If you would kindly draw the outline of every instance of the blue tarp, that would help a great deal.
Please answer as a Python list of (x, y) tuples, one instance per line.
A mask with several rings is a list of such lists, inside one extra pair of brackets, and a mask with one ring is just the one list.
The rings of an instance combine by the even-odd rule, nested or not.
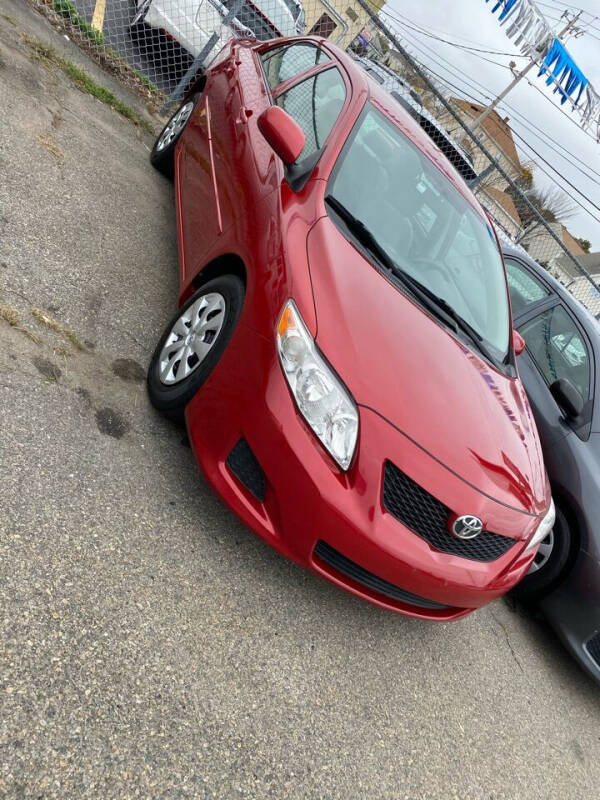
[[(492, 10), (492, 13), (495, 13), (501, 6), (505, 6), (499, 17), (500, 22), (508, 15), (511, 10), (520, 0), (498, 0)], [(485, 0), (487, 4), (490, 0)]]
[[(564, 46), (559, 40), (555, 39), (542, 64), (538, 76), (549, 72), (546, 84), (557, 83), (555, 90), (561, 93), (561, 104), (565, 103), (568, 97), (572, 98), (576, 107), (588, 83), (588, 80), (577, 66)], [(573, 97), (577, 92), (577, 98)]]
[(543, 58), (538, 76), (546, 76), (546, 85), (554, 84), (554, 91), (559, 93), (563, 105), (569, 98), (581, 116), (583, 129), (594, 127), (594, 134), (600, 142), (600, 94), (594, 89), (550, 26), (548, 22), (533, 0), (491, 0), (491, 13), (498, 13), (499, 24), (506, 26), (506, 34), (520, 50), (522, 54), (536, 60)]

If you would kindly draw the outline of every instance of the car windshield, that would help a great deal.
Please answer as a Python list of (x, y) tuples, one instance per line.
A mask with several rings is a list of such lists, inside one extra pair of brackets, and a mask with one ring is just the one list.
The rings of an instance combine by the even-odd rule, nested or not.
[(500, 361), (507, 356), (509, 341), (509, 309), (503, 264), (492, 229), (436, 166), (386, 117), (368, 103), (367, 108), (357, 123), (336, 164), (327, 192), (364, 225), (395, 264), (449, 305), (491, 346)]

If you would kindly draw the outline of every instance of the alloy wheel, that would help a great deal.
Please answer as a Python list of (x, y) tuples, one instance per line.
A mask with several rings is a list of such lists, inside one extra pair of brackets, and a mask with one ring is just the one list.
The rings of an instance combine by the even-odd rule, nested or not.
[(161, 384), (172, 385), (181, 382), (197, 369), (215, 344), (226, 318), (226, 301), (220, 293), (213, 292), (201, 296), (181, 314), (173, 326), (160, 353), (159, 360), (159, 373)]
[(156, 145), (156, 151), (160, 152), (166, 149), (174, 141), (184, 128), (194, 108), (194, 103), (190, 101), (182, 106), (169, 121), (162, 132)]
[(527, 573), (529, 575), (536, 572), (546, 565), (552, 553), (554, 545), (554, 532), (552, 529), (542, 541)]

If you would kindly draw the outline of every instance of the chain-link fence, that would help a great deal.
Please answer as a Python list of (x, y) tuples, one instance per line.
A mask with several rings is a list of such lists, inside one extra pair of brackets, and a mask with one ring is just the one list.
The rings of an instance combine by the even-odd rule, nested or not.
[[(33, 0), (36, 4), (112, 70), (133, 78), (164, 111), (175, 103), (198, 72), (207, 67), (230, 37), (252, 37), (263, 40), (299, 34), (312, 34), (324, 37), (351, 53), (376, 82), (384, 86), (427, 132), (470, 185), (492, 217), (503, 238), (524, 249), (567, 287), (595, 315), (600, 313), (600, 274), (595, 275), (594, 256), (587, 256), (581, 244), (532, 188), (532, 165), (523, 161), (509, 119), (496, 109), (492, 112), (441, 74), (434, 75), (423, 67), (381, 0), (187, 0)], [(288, 102), (302, 103), (301, 88)]]

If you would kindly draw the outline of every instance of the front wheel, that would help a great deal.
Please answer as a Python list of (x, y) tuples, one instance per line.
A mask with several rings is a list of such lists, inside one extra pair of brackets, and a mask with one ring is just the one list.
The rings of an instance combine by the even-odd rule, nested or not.
[(159, 135), (150, 154), (150, 163), (158, 170), (171, 179), (174, 173), (174, 161), (175, 147), (185, 127), (193, 112), (200, 95), (198, 94), (185, 102), (171, 117)]
[(210, 281), (200, 288), (178, 311), (167, 326), (155, 350), (149, 366), (147, 382), (150, 401), (155, 408), (173, 419), (181, 419), (186, 406), (209, 376), (221, 357), (235, 329), (241, 313), (244, 296), (244, 285), (237, 276), (225, 275)]
[(511, 592), (513, 596), (525, 603), (535, 603), (551, 590), (560, 580), (567, 566), (574, 543), (574, 538), (566, 516), (557, 505), (555, 523), (553, 528), (541, 543), (528, 572), (522, 580)]

